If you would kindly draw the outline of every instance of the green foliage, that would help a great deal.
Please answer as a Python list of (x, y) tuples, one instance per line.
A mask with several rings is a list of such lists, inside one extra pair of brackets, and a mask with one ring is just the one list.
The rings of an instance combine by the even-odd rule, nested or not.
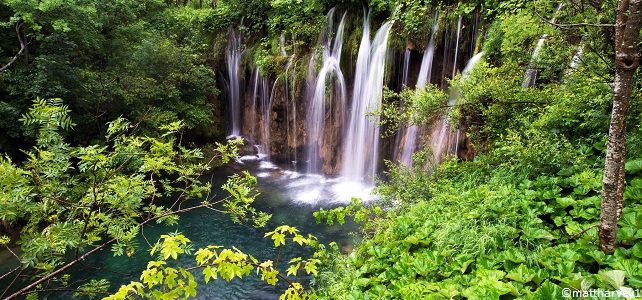
[(328, 210), (321, 208), (313, 214), (317, 223), (320, 223), (322, 219), (325, 219), (328, 225), (333, 225), (335, 221), (342, 225), (345, 223), (345, 217), (353, 217), (355, 222), (363, 223), (363, 229), (366, 230), (370, 227), (372, 220), (381, 215), (383, 211), (381, 207), (374, 205), (370, 207), (364, 206), (362, 200), (357, 198), (352, 198), (350, 204), (346, 206), (342, 206)]
[(256, 178), (252, 176), (246, 171), (243, 172), (244, 177), (242, 177), (238, 174), (235, 174), (229, 177), (227, 183), (221, 187), (233, 197), (224, 201), (223, 206), (230, 215), (233, 221), (239, 223), (246, 223), (251, 219), (255, 227), (263, 227), (271, 217), (271, 215), (264, 212), (257, 212), (251, 205), (258, 194), (253, 188), (257, 183)]
[[(195, 275), (200, 273), (195, 271), (200, 269), (206, 284), (211, 280), (220, 278), (229, 281), (235, 278), (243, 278), (255, 271), (256, 275), (261, 275), (261, 280), (270, 285), (276, 285), (279, 280), (285, 281), (289, 286), (279, 299), (316, 299), (314, 293), (305, 291), (300, 283), (292, 281), (284, 276), (297, 276), (298, 271), (303, 269), (307, 275), (317, 274), (317, 267), (321, 260), (312, 258), (305, 260), (299, 257), (291, 260), (286, 275), (282, 275), (275, 267), (273, 261), (267, 260), (262, 262), (250, 255), (246, 254), (235, 248), (227, 249), (220, 246), (209, 246), (197, 250), (194, 254), (195, 264), (190, 267), (184, 267), (177, 263), (179, 257), (191, 253), (190, 240), (181, 234), (162, 235), (160, 239), (151, 250), (151, 256), (157, 255), (157, 260), (149, 262), (146, 270), (142, 272), (140, 281), (121, 286), (117, 293), (103, 299), (134, 299), (138, 298), (169, 299), (197, 297)], [(264, 236), (273, 238), (276, 247), (281, 247), (285, 245), (287, 235), (300, 246), (316, 244), (316, 238), (312, 236), (306, 238), (299, 234), (297, 229), (283, 224)]]
[(395, 92), (385, 88), (383, 95), (383, 105), (373, 113), (381, 116), (381, 125), (384, 125), (386, 129), (386, 135), (392, 135), (398, 130), (400, 125), (414, 125), (421, 126), (425, 124), (429, 124), (448, 110), (448, 95), (443, 91), (433, 85), (429, 85), (428, 87), (415, 90), (404, 89), (400, 92)]
[[(494, 299), (503, 295), (528, 298), (540, 295), (560, 297), (562, 287), (574, 290), (635, 288), (639, 286), (640, 267), (635, 250), (642, 246), (642, 238), (636, 234), (642, 224), (637, 220), (642, 204), (638, 199), (627, 199), (620, 224), (620, 239), (622, 246), (616, 253), (605, 255), (597, 249), (597, 231), (592, 229), (599, 219), (599, 194), (601, 183), (600, 173), (589, 169), (574, 173), (561, 172), (556, 176), (542, 176), (516, 184), (507, 183), (501, 170), (485, 171), (479, 167), (479, 163), (457, 163), (449, 162), (431, 178), (425, 175), (425, 181), (419, 183), (411, 177), (419, 174), (396, 175), (398, 179), (378, 189), (383, 198), (390, 197), (398, 201), (401, 208), (388, 211), (385, 217), (374, 221), (375, 233), (354, 252), (346, 257), (334, 256), (335, 261), (320, 273), (319, 297), (333, 298), (343, 289), (355, 298), (374, 297), (390, 299), (410, 295), (422, 295), (426, 297), (465, 297), (469, 299)], [(411, 183), (431, 190), (425, 194), (398, 187), (399, 182)], [(625, 190), (635, 189), (638, 183), (631, 179)], [(633, 171), (635, 162), (629, 162), (629, 172)], [(637, 172), (629, 175), (639, 179)]]
[[(20, 33), (29, 45), (29, 60), (25, 56), (0, 75), (0, 95), (8, 106), (22, 112), (27, 110), (29, 103), (24, 101), (39, 96), (68, 99), (68, 104), (74, 112), (73, 118), (80, 125), (77, 129), (86, 140), (99, 139), (107, 121), (123, 116), (139, 120), (152, 105), (156, 114), (144, 120), (139, 127), (149, 133), (155, 132), (161, 123), (185, 120), (186, 128), (191, 131), (198, 127), (198, 132), (208, 138), (220, 135), (211, 119), (213, 109), (206, 99), (219, 92), (215, 89), (214, 73), (205, 61), (212, 58), (208, 52), (216, 39), (206, 31), (227, 28), (228, 24), (221, 18), (218, 10), (181, 7), (175, 8), (161, 1), (82, 1), (55, 1), (3, 1), (3, 8), (9, 15), (0, 22), (0, 30), (8, 32), (11, 39), (16, 40), (14, 25), (22, 24)], [(0, 46), (0, 62), (6, 62), (5, 58), (13, 56), (15, 52)], [(16, 123), (18, 114), (13, 114), (12, 122)]]
[(312, 43), (316, 40), (321, 25), (325, 24), (324, 15), (328, 9), (325, 5), (324, 1), (317, 0), (313, 1), (291, 0), (271, 0), (270, 3), (271, 8), (268, 20), (268, 31), (276, 36), (284, 33), (296, 40)]
[(510, 14), (513, 14), (522, 10), (525, 8), (530, 8), (531, 1), (517, 0), (501, 1), (497, 2), (491, 1), (480, 1), (475, 0), (471, 1), (459, 1), (457, 5), (456, 10), (457, 14), (470, 14), (477, 10), (484, 11), (487, 18), (492, 18), (492, 17)]
[[(180, 212), (205, 207), (228, 214), (235, 220), (253, 219), (257, 224), (264, 224), (270, 216), (256, 211), (250, 206), (255, 196), (252, 186), (257, 180), (247, 174), (244, 179), (232, 177), (225, 186), (231, 196), (214, 202), (210, 196), (211, 185), (197, 179), (210, 166), (204, 162), (201, 149), (190, 149), (178, 143), (178, 134), (185, 125), (180, 121), (160, 126), (160, 137), (139, 136), (131, 133), (137, 128), (122, 117), (108, 124), (105, 141), (99, 145), (73, 146), (65, 142), (60, 132), (64, 129), (75, 128), (69, 116), (69, 108), (59, 99), (37, 99), (28, 113), (23, 114), (22, 120), (25, 125), (38, 127), (36, 147), (24, 153), (29, 157), (21, 166), (8, 159), (0, 158), (0, 169), (3, 175), (0, 179), (0, 220), (6, 225), (22, 229), (18, 237), (2, 237), (2, 245), (19, 243), (22, 252), (19, 258), (23, 268), (30, 270), (36, 280), (45, 280), (53, 285), (68, 286), (65, 274), (53, 276), (59, 270), (75, 264), (88, 249), (93, 251), (111, 245), (114, 255), (131, 255), (139, 248), (134, 239), (139, 233), (142, 226), (151, 222), (176, 224)], [(160, 251), (164, 258), (175, 257), (189, 249), (186, 239), (170, 238)], [(102, 281), (91, 281), (75, 288), (77, 293), (92, 295), (107, 289), (109, 283)], [(237, 140), (228, 145), (221, 145), (211, 162), (218, 158), (228, 161), (236, 152)], [(158, 203), (157, 198), (170, 198), (174, 200), (162, 205)], [(189, 204), (196, 199), (202, 199), (200, 204)]]

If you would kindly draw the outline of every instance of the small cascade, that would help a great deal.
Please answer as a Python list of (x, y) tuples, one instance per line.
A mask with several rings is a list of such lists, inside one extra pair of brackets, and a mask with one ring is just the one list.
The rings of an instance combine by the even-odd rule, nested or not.
[[(450, 126), (448, 113), (444, 117), (438, 130), (434, 130), (431, 134), (431, 144), (436, 162), (440, 162), (444, 153), (447, 152), (445, 148), (447, 145), (450, 146)], [(483, 55), (482, 51), (470, 59), (462, 72), (462, 80), (466, 80), (473, 68), (481, 59)], [(448, 102), (448, 106), (451, 107), (456, 103), (459, 97), (453, 92), (452, 95)], [(454, 155), (457, 151), (459, 134), (458, 131), (456, 134), (455, 149)]]
[(435, 47), (434, 42), (434, 36), (438, 29), (438, 14), (436, 13), (434, 18), (431, 36), (430, 37), (423, 56), (421, 66), (416, 85), (416, 89), (419, 88), (425, 88), (427, 84), (430, 84), (432, 71), (432, 66), (434, 54)]
[(409, 64), (410, 60), (411, 52), (409, 48), (406, 48), (403, 59), (402, 79), (402, 88), (404, 89), (408, 87), (408, 80)]
[(563, 81), (565, 83), (567, 82), (568, 76), (572, 74), (579, 64), (580, 64), (584, 49), (584, 40), (581, 40), (579, 45), (572, 58), (570, 62), (569, 67), (565, 72), (565, 75)]
[[(450, 129), (448, 113), (442, 117), (441, 124), (438, 128), (433, 128), (430, 135), (430, 139), (431, 147), (433, 151), (433, 155), (436, 162), (442, 161), (441, 160), (442, 155), (445, 151), (444, 147), (448, 144)], [(461, 28), (462, 17), (460, 14), (458, 21), (456, 35), (455, 48), (453, 62), (453, 66), (451, 78), (455, 77), (457, 69), (457, 60), (459, 44), (459, 39)], [(448, 106), (451, 107), (454, 105), (457, 99), (455, 97), (451, 97), (448, 102)], [(446, 65), (444, 61), (444, 69)]]
[[(538, 41), (534, 49), (533, 54), (529, 62), (521, 87), (524, 88), (531, 88), (535, 86), (538, 73), (537, 65), (536, 63), (541, 51), (543, 45), (545, 41), (549, 36), (548, 34), (543, 34)], [(564, 3), (560, 3), (557, 8), (551, 22), (555, 23), (555, 19), (559, 11), (563, 7)]]
[[(297, 117), (297, 102), (293, 96), (292, 103), (292, 110), (291, 108), (292, 114), (292, 130), (293, 134), (292, 136), (294, 149), (292, 163), (294, 167), (294, 171), (298, 171), (298, 152), (297, 145), (298, 147), (297, 138), (298, 134)], [(292, 72), (292, 76), (291, 81), (295, 87), (296, 83), (295, 79), (296, 77), (295, 72)], [(299, 61), (297, 60), (294, 64), (294, 69), (296, 69), (296, 65)], [(293, 47), (293, 53), (297, 53), (296, 52)], [(291, 92), (288, 90), (288, 94)]]
[(246, 113), (246, 117), (249, 121), (248, 126), (249, 127), (244, 129), (244, 136), (252, 142), (256, 144), (259, 140), (259, 136), (258, 132), (260, 131), (260, 122), (258, 113), (259, 109), (257, 98), (259, 98), (259, 72), (258, 68), (255, 68), (252, 73), (252, 86), (253, 86), (251, 102), (251, 109)]
[[(403, 59), (402, 79), (401, 84), (401, 88), (405, 90), (408, 88), (408, 80), (409, 64), (411, 53), (410, 49), (407, 47), (404, 54)], [(393, 157), (395, 158), (399, 157), (401, 150), (399, 146), (404, 136), (405, 131), (405, 127), (401, 124), (399, 124), (399, 128), (395, 136), (394, 151)], [(399, 104), (399, 108), (401, 109), (403, 105), (403, 100)]]
[(228, 96), (230, 111), (230, 124), (231, 129), (229, 133), (229, 137), (236, 136), (240, 136), (241, 126), (241, 108), (240, 85), (240, 80), (239, 76), (240, 68), (240, 60), (244, 51), (242, 48), (242, 34), (234, 30), (230, 30), (226, 54), (228, 78), (229, 89), (228, 90)]
[[(344, 14), (338, 27), (334, 40), (329, 33), (332, 28), (332, 22), (334, 9), (331, 9), (327, 16), (329, 26), (327, 34), (322, 33), (324, 42), (323, 48), (322, 67), (317, 76), (314, 90), (307, 115), (308, 145), (307, 155), (308, 157), (308, 173), (317, 174), (322, 173), (322, 166), (323, 164), (321, 151), (324, 146), (325, 138), (324, 134), (326, 125), (326, 104), (332, 104), (335, 97), (341, 107), (345, 107), (347, 95), (345, 79), (340, 68), (340, 57), (342, 48), (343, 40), (344, 23), (346, 14)], [(326, 98), (326, 88), (329, 82), (331, 85), (331, 93), (329, 102)]]
[(446, 79), (448, 60), (450, 52), (450, 42), (452, 34), (450, 32), (450, 26), (446, 26), (444, 30), (444, 35), (442, 39), (443, 41), (443, 50), (442, 61), (441, 80), (439, 85), (443, 90), (446, 86)]
[(521, 86), (523, 88), (530, 88), (535, 86), (538, 72), (537, 67), (534, 62), (538, 57), (544, 42), (549, 35), (544, 34), (538, 41), (527, 69)]
[[(434, 18), (432, 32), (427, 45), (423, 56), (420, 70), (415, 89), (421, 89), (426, 87), (426, 84), (430, 84), (434, 52), (434, 36), (438, 29), (438, 14), (436, 13)], [(419, 129), (418, 125), (411, 125), (407, 127), (400, 159), (400, 163), (407, 167), (412, 166), (412, 159), (417, 147), (417, 137)]]
[(581, 58), (583, 54), (584, 49), (584, 45), (583, 42), (580, 42), (580, 44), (577, 49), (572, 58), (570, 63), (569, 70), (570, 71), (572, 72), (579, 64), (581, 60)]
[(459, 46), (461, 29), (462, 27), (462, 15), (460, 15), (458, 19), (457, 29), (456, 38), (456, 43), (454, 57), (453, 61), (452, 78), (454, 78), (456, 74), (457, 68), (457, 61)]
[(252, 122), (253, 125), (251, 131), (247, 133), (254, 142), (259, 154), (265, 156), (269, 156), (270, 152), (269, 146), (270, 142), (270, 122), (273, 98), (272, 93), (269, 88), (269, 84), (268, 79), (261, 76), (259, 70), (255, 69), (253, 73), (254, 77), (253, 82), (253, 93), (252, 97), (253, 111), (252, 113), (255, 121)]
[[(294, 160), (292, 160), (291, 153), (292, 151), (289, 150), (291, 131), (294, 132), (294, 145), (296, 145), (296, 135), (297, 131), (296, 120), (296, 112), (295, 101), (292, 101), (292, 110), (290, 110), (290, 82), (294, 82), (294, 78), (295, 74), (292, 74), (292, 81), (288, 76), (289, 72), (294, 60), (296, 51), (294, 38), (292, 40), (292, 53), (289, 57), (285, 70), (283, 78), (284, 80), (285, 94), (284, 92), (285, 99), (286, 119), (285, 117), (286, 122), (285, 131), (286, 151), (287, 160), (291, 162), (289, 165), (290, 166), (294, 165), (296, 168), (296, 151), (294, 151)], [(287, 52), (285, 48), (286, 42), (285, 36), (283, 33), (281, 36), (281, 47), (280, 47), (282, 56), (287, 56)], [(290, 114), (292, 114), (293, 121), (292, 124), (292, 130), (290, 130)]]
[(381, 104), (385, 64), (386, 60), (389, 31), (392, 24), (391, 20), (384, 23), (375, 35), (374, 39), (370, 42), (370, 14), (368, 13), (364, 20), (363, 33), (358, 53), (351, 107), (347, 131), (344, 140), (342, 175), (351, 180), (362, 180), (372, 184), (377, 169), (379, 146), (379, 118), (375, 116), (368, 116), (367, 113), (378, 109)]
[[(261, 142), (259, 150), (259, 154), (265, 154), (269, 160), (271, 151), (270, 146), (270, 135), (272, 112), (272, 108), (274, 101), (274, 97), (278, 81), (276, 79), (271, 88), (267, 97), (263, 96), (262, 99), (265, 102), (262, 102), (262, 112), (264, 125), (262, 129), (261, 136)], [(268, 82), (267, 77), (264, 81), (263, 85), (265, 88), (266, 92), (268, 87)]]

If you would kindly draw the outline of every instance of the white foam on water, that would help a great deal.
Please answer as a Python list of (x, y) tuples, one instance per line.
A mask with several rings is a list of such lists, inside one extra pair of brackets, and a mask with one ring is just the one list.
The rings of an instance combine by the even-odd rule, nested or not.
[(243, 156), (237, 159), (238, 162), (239, 160), (243, 162), (246, 161), (257, 161), (261, 159), (258, 155), (245, 155), (247, 156)]
[(270, 177), (271, 173), (267, 172), (263, 172), (259, 173), (255, 176), (261, 178), (265, 178)]
[(267, 161), (260, 161), (259, 168), (260, 169), (267, 169), (274, 170), (279, 169), (276, 165), (271, 162)]
[(349, 203), (353, 197), (355, 198), (359, 198), (365, 202), (375, 199), (375, 198), (372, 194), (373, 186), (365, 184), (361, 182), (349, 181), (339, 181), (338, 183), (333, 185), (332, 188), (337, 197), (338, 202), (345, 203)]
[(284, 172), (283, 170), (283, 175), (287, 177), (289, 179), (295, 179), (300, 177), (303, 175), (300, 173), (295, 171), (285, 170)]

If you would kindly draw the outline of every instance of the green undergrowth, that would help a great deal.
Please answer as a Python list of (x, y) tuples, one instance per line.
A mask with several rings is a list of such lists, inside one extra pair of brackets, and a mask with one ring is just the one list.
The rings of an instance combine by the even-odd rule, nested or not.
[[(448, 162), (432, 177), (403, 172), (396, 174), (397, 180), (379, 189), (383, 199), (390, 199), (402, 194), (407, 196), (371, 227), (376, 229), (357, 250), (346, 256), (335, 255), (329, 267), (319, 275), (320, 291), (329, 299), (341, 294), (344, 299), (557, 299), (562, 298), (562, 289), (581, 290), (627, 291), (642, 288), (642, 178), (642, 160), (631, 160), (627, 165), (627, 182), (624, 207), (619, 230), (620, 247), (613, 254), (605, 254), (598, 250), (596, 225), (599, 220), (601, 170), (587, 169), (572, 173), (562, 171), (554, 176), (543, 176), (514, 182), (515, 174), (501, 170), (489, 171), (472, 162)], [(425, 186), (424, 190), (416, 190), (412, 186)], [(409, 186), (413, 193), (404, 192)]]

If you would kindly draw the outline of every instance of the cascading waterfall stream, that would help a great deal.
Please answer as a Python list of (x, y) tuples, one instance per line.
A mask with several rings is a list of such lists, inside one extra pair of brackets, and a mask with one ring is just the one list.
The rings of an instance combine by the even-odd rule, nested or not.
[(454, 78), (456, 74), (457, 68), (457, 61), (459, 46), (461, 29), (462, 27), (462, 15), (460, 15), (458, 19), (457, 30), (456, 39), (456, 43), (454, 57), (453, 61), (452, 78)]
[(259, 106), (257, 100), (259, 96), (259, 72), (258, 68), (255, 68), (252, 73), (252, 83), (253, 89), (251, 105), (251, 110), (247, 114), (249, 121), (249, 128), (244, 129), (244, 134), (246, 138), (252, 141), (255, 145), (259, 143), (259, 137), (257, 129), (259, 128), (259, 117), (257, 113), (259, 110)]
[(229, 88), (228, 93), (228, 98), (230, 110), (230, 121), (231, 129), (228, 137), (240, 136), (241, 126), (241, 115), (240, 113), (241, 109), (239, 69), (240, 69), (240, 60), (244, 51), (242, 49), (242, 34), (231, 29), (230, 31), (226, 53), (227, 67)]
[(411, 52), (409, 48), (406, 48), (405, 52), (404, 53), (403, 63), (402, 78), (402, 88), (407, 88), (408, 84), (408, 80), (409, 64), (410, 60)]
[[(294, 39), (293, 37), (292, 42), (292, 53), (289, 57), (286, 66), (283, 78), (284, 78), (285, 96), (285, 100), (286, 118), (285, 133), (286, 147), (288, 146), (290, 138), (290, 109), (289, 105), (290, 101), (290, 89), (288, 73), (293, 63), (295, 56), (296, 51)], [(293, 101), (292, 113), (294, 121), (292, 127), (294, 134), (295, 144), (296, 146), (296, 111), (295, 102)], [(283, 33), (281, 36), (281, 44), (280, 48), (282, 56), (287, 57), (287, 52), (285, 48), (286, 42), (285, 36)], [(290, 155), (290, 151), (287, 151), (287, 160), (291, 162), (289, 165), (290, 166), (296, 162), (296, 150), (294, 153), (294, 160), (291, 159)], [(292, 82), (294, 82), (294, 78), (293, 79)], [(292, 76), (294, 77), (294, 73)]]
[(392, 21), (385, 22), (378, 31), (371, 44), (369, 36), (370, 32), (370, 13), (364, 19), (363, 33), (358, 54), (353, 94), (347, 133), (344, 140), (344, 147), (342, 175), (351, 180), (362, 181), (372, 183), (377, 170), (379, 141), (379, 118), (375, 116), (368, 116), (367, 113), (378, 109), (381, 104), (384, 72), (387, 52), (387, 42)]
[[(402, 75), (401, 88), (405, 90), (408, 88), (408, 80), (409, 64), (411, 53), (410, 49), (406, 48), (403, 58), (403, 64)], [(405, 134), (405, 128), (403, 124), (399, 124), (399, 129), (395, 136), (395, 145), (393, 157), (395, 158), (399, 157), (402, 150), (399, 146)], [(403, 100), (399, 104), (399, 108), (401, 109), (403, 105)]]
[[(323, 48), (323, 65), (316, 78), (316, 82), (312, 99), (309, 106), (307, 118), (308, 124), (308, 173), (317, 174), (322, 173), (322, 165), (321, 150), (324, 146), (324, 136), (326, 124), (326, 103), (332, 103), (336, 96), (340, 106), (345, 108), (347, 95), (345, 79), (340, 68), (340, 59), (343, 41), (344, 22), (346, 14), (345, 12), (337, 29), (336, 35), (333, 40), (329, 33), (332, 28), (332, 22), (334, 9), (331, 9), (327, 15), (329, 27), (325, 37), (325, 42)], [(329, 79), (333, 85), (331, 97), (329, 102), (326, 98), (326, 86)]]
[(584, 51), (584, 44), (586, 42), (582, 39), (570, 62), (569, 67), (564, 73), (565, 75), (563, 81), (565, 83), (567, 83), (569, 77), (575, 70), (579, 65)]
[[(423, 56), (420, 70), (415, 89), (420, 89), (425, 88), (427, 83), (429, 84), (431, 79), (432, 68), (434, 53), (434, 36), (438, 29), (438, 14), (436, 13), (434, 18), (432, 32), (430, 37)], [(409, 167), (412, 165), (412, 159), (417, 147), (417, 134), (420, 128), (416, 125), (411, 125), (407, 127), (401, 154), (400, 161), (404, 166)]]
[[(548, 34), (543, 34), (538, 41), (535, 47), (523, 80), (521, 87), (524, 88), (530, 88), (535, 87), (538, 73), (537, 65), (536, 62), (539, 57), (542, 47), (544, 43), (549, 36)], [(563, 7), (564, 3), (560, 3), (557, 8), (551, 22), (554, 23), (557, 15), (561, 8)]]
[[(449, 118), (448, 114), (446, 114), (443, 121), (441, 126), (438, 132), (439, 136), (436, 139), (437, 143), (433, 145), (434, 156), (436, 161), (441, 161), (442, 156), (444, 152), (444, 147), (447, 143), (449, 139), (447, 137), (448, 132), (450, 131)], [(470, 73), (474, 67), (481, 59), (483, 55), (482, 51), (471, 58), (466, 65), (462, 72), (461, 80), (464, 81), (469, 77)], [(453, 93), (448, 102), (448, 106), (451, 107), (456, 103), (459, 97)], [(459, 130), (456, 134), (455, 149), (455, 155), (458, 150), (458, 140)], [(431, 137), (431, 141), (434, 137), (434, 131)]]
[[(433, 151), (433, 155), (436, 162), (441, 161), (442, 156), (444, 152), (444, 147), (447, 143), (449, 139), (448, 137), (450, 129), (448, 113), (443, 118), (441, 125), (438, 130), (433, 129), (430, 137), (431, 147)], [(453, 63), (452, 78), (454, 78), (456, 74), (457, 58), (459, 42), (459, 39), (461, 28), (462, 17), (460, 16), (458, 20), (457, 31), (456, 38), (457, 36), (455, 52)], [(448, 106), (451, 107), (454, 105), (457, 100), (455, 97), (451, 97), (448, 102)]]
[[(253, 106), (251, 119), (252, 123), (250, 137), (253, 139), (259, 155), (264, 156), (269, 156), (270, 152), (269, 146), (270, 142), (270, 123), (272, 104), (272, 93), (270, 92), (268, 79), (261, 76), (257, 67), (254, 71), (252, 102)], [(258, 127), (258, 132), (255, 131)], [(256, 115), (258, 111), (260, 114)]]

